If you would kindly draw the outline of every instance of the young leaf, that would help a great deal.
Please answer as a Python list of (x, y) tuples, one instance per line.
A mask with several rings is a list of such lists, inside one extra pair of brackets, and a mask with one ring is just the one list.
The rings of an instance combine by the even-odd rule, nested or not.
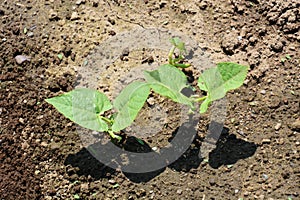
[(114, 102), (114, 106), (117, 110), (118, 112), (114, 120), (114, 124), (112, 126), (112, 131), (117, 132), (129, 126), (135, 119), (138, 114), (138, 113), (143, 106), (150, 92), (150, 88), (148, 84), (147, 83), (139, 82), (134, 82), (130, 84), (125, 88), (124, 88), (117, 98), (116, 98)]
[(228, 91), (233, 90), (241, 86), (245, 79), (247, 74), (248, 68), (247, 66), (243, 66), (235, 63), (229, 63), (223, 62), (225, 63), (218, 63), (216, 67), (205, 70), (200, 76), (198, 80), (198, 85), (200, 89), (207, 92), (207, 97), (201, 105), (200, 109), (200, 113), (205, 113), (210, 103), (215, 100), (220, 99), (224, 97)]
[(181, 51), (179, 52), (186, 52), (185, 43), (181, 41), (178, 37), (173, 37), (175, 38), (171, 38), (170, 41), (172, 45), (173, 45)]
[(104, 94), (99, 92), (100, 91), (84, 88), (79, 88), (81, 89), (76, 89), (62, 95), (48, 99), (45, 101), (53, 105), (56, 109), (66, 117), (72, 121), (78, 124), (83, 127), (100, 132), (104, 131), (108, 131), (108, 126), (106, 122), (102, 120), (100, 115), (106, 111), (112, 108), (112, 106), (108, 98)]
[(154, 91), (155, 92), (161, 95), (169, 98), (176, 102), (184, 104), (193, 107), (193, 105), (189, 98), (188, 98), (181, 93), (182, 89), (188, 87), (186, 77), (183, 72), (169, 64), (164, 65), (160, 66), (158, 70), (150, 71), (145, 71), (144, 73), (146, 81), (150, 84), (150, 86)]

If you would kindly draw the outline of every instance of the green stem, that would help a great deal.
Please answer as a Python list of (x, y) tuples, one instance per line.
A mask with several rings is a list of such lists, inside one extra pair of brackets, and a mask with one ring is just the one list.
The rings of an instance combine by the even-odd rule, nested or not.
[(186, 68), (191, 66), (191, 64), (187, 63), (188, 64), (183, 64), (175, 63), (173, 64), (175, 67)]
[(168, 56), (168, 58), (169, 64), (173, 65), (174, 64), (173, 55), (176, 48), (174, 45), (170, 50)]
[(111, 120), (105, 117), (101, 116), (100, 117), (101, 119), (110, 124), (113, 124), (113, 120)]
[(208, 96), (202, 96), (204, 97), (197, 98), (193, 101), (198, 102), (205, 100)]
[(169, 64), (174, 66), (177, 67), (182, 68), (186, 68), (191, 66), (191, 64), (187, 63), (189, 64), (181, 64), (177, 62), (179, 62), (183, 59), (181, 54), (180, 57), (181, 58), (174, 58), (173, 60), (173, 55), (176, 48), (176, 46), (173, 46), (170, 50), (168, 56), (168, 60)]
[(117, 135), (112, 132), (114, 131), (109, 130), (108, 132), (111, 138), (116, 139), (120, 142), (122, 139), (122, 137)]

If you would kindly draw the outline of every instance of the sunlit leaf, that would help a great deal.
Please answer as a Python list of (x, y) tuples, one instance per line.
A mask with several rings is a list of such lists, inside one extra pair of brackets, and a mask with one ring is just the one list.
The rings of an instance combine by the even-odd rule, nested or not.
[(76, 89), (72, 91), (59, 96), (48, 99), (45, 101), (51, 104), (61, 113), (66, 117), (76, 123), (85, 128), (97, 131), (108, 131), (108, 124), (102, 120), (100, 115), (106, 111), (112, 108), (112, 106), (108, 98), (104, 94), (99, 92), (100, 91), (84, 88), (79, 88), (81, 89)]
[(139, 82), (133, 82), (123, 89), (121, 93), (119, 95), (115, 100), (114, 102), (114, 106), (118, 112), (114, 120), (114, 125), (113, 123), (112, 130), (115, 132), (119, 131), (129, 126), (135, 119), (139, 112), (143, 106), (150, 92), (150, 88), (148, 84), (147, 83)]

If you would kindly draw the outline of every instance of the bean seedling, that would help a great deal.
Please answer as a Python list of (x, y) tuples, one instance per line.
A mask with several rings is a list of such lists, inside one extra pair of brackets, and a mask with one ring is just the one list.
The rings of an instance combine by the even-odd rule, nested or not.
[[(173, 38), (169, 41), (173, 45), (168, 55), (168, 64), (161, 65), (158, 69), (151, 71), (144, 71), (145, 82), (135, 81), (126, 86), (120, 93), (112, 103), (105, 94), (94, 89), (80, 88), (76, 89), (53, 98), (46, 99), (46, 102), (52, 105), (67, 118), (85, 128), (100, 132), (107, 132), (111, 138), (121, 141), (122, 137), (116, 134), (132, 124), (145, 103), (149, 95), (151, 90), (160, 95), (169, 98), (178, 103), (189, 106), (191, 111), (195, 113), (195, 104), (201, 102), (199, 113), (205, 113), (212, 102), (224, 97), (228, 91), (236, 89), (242, 85), (246, 77), (249, 67), (233, 63), (226, 62), (218, 63), (216, 67), (205, 69), (198, 79), (198, 86), (201, 90), (205, 91), (207, 95), (202, 97), (193, 95), (189, 98), (182, 93), (182, 89), (190, 87), (188, 83), (187, 78), (181, 68), (186, 68), (192, 65), (185, 62), (184, 53), (186, 52), (185, 45), (179, 38)], [(115, 112), (108, 117), (105, 116), (105, 112), (115, 110)], [(175, 50), (179, 51), (179, 55), (175, 55)]]

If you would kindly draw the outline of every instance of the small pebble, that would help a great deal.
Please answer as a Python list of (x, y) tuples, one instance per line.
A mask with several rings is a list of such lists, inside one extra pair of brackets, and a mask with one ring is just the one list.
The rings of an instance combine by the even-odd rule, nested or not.
[(46, 147), (49, 145), (44, 141), (42, 143), (41, 141), (41, 146)]
[(24, 122), (26, 121), (22, 118), (19, 118), (19, 122), (22, 124), (26, 123)]
[(269, 139), (264, 139), (263, 138), (262, 143), (265, 144), (271, 143), (271, 140)]
[(155, 99), (153, 97), (150, 97), (147, 99), (147, 103), (151, 106), (155, 104)]
[(181, 193), (182, 195), (182, 191), (183, 190), (179, 189), (175, 192), (180, 195)]
[(262, 174), (262, 178), (265, 180), (269, 179), (268, 178), (268, 175), (264, 174)]
[(152, 147), (153, 152), (154, 151), (157, 151), (159, 149), (156, 147)]
[(292, 51), (295, 51), (297, 49), (293, 46), (292, 46), (288, 48)]
[(32, 32), (28, 32), (27, 36), (29, 37), (33, 37), (34, 35), (34, 33)]
[(15, 59), (17, 63), (17, 64), (21, 64), (26, 61), (30, 61), (30, 57), (22, 55), (17, 55), (15, 58)]
[(266, 90), (261, 90), (260, 93), (264, 95), (265, 93), (266, 95)]
[(40, 174), (40, 170), (36, 170), (35, 172), (35, 176), (36, 175)]
[(274, 130), (279, 130), (281, 128), (282, 124), (281, 123), (277, 123), (274, 128), (276, 129)]
[(78, 20), (80, 18), (77, 12), (73, 12), (71, 15), (71, 16), (70, 20), (74, 21), (72, 20)]
[(81, 5), (79, 4), (85, 3), (85, 0), (77, 0), (76, 3), (76, 5)]

